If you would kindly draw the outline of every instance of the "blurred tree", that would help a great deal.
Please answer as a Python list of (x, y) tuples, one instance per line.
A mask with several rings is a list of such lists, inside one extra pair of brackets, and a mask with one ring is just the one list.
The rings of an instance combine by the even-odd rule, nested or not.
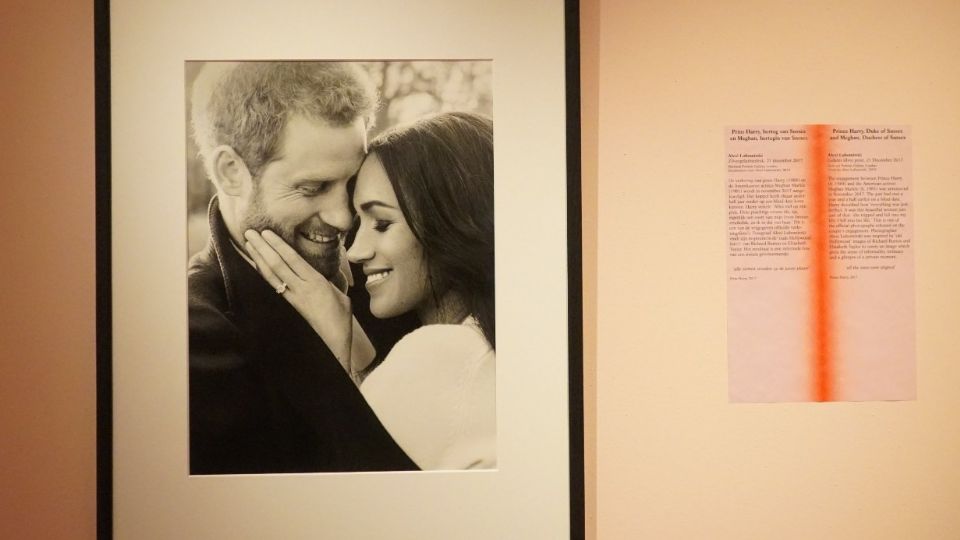
[(492, 115), (492, 96), (491, 63), (487, 61), (457, 61), (453, 62), (425, 61), (394, 61), (390, 62), (368, 62), (363, 64), (380, 90), (381, 105), (377, 113), (376, 123), (370, 135), (374, 135), (390, 127), (412, 121), (426, 114), (454, 110), (463, 110)]

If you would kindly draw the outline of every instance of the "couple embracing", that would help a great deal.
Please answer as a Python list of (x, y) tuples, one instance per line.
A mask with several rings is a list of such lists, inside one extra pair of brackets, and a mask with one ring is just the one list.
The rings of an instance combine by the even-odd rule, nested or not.
[(208, 208), (209, 242), (188, 264), (190, 473), (213, 474), (493, 468), (496, 462), (493, 176), (492, 120), (478, 114), (453, 112), (428, 116), (366, 140), (378, 99), (368, 77), (357, 65), (337, 62), (245, 62), (206, 64), (193, 85), (191, 121), (206, 173), (217, 190)]

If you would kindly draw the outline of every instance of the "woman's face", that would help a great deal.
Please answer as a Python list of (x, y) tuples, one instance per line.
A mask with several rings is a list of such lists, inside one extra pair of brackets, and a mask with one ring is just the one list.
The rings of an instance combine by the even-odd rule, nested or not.
[(396, 195), (385, 171), (375, 154), (370, 154), (359, 170), (353, 199), (360, 221), (359, 228), (353, 243), (347, 254), (351, 262), (362, 265), (370, 298), (370, 313), (379, 318), (387, 318), (400, 315), (412, 310), (422, 311), (429, 298), (426, 265), (421, 244), (417, 241), (400, 209)]

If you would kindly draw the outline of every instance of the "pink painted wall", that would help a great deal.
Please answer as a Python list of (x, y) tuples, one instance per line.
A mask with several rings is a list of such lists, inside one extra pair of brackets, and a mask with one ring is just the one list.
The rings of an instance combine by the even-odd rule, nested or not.
[[(764, 0), (601, 0), (599, 24), (597, 355), (596, 371), (597, 537), (603, 539), (957, 539), (960, 535), (960, 287), (958, 135), (960, 124), (960, 4), (954, 0), (883, 1), (871, 0), (815, 0), (789, 3)], [(912, 125), (916, 282), (917, 400), (902, 402), (730, 404), (727, 391), (726, 208), (723, 126), (810, 123)]]
[(581, 0), (580, 10), (581, 96), (581, 174), (583, 299), (584, 425), (585, 520), (588, 540), (596, 540), (597, 514), (596, 450), (597, 394), (597, 326), (597, 232), (598, 150), (599, 58), (600, 0)]
[(93, 2), (79, 1), (4, 1), (0, 7), (0, 67), (3, 77), (0, 92), (0, 145), (3, 153), (3, 176), (0, 189), (0, 381), (0, 538), (82, 539), (95, 537), (94, 148)]

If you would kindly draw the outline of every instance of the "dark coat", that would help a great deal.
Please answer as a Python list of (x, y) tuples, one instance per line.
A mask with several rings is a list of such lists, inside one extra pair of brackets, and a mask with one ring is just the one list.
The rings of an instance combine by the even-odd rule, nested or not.
[[(214, 197), (209, 210), (210, 240), (206, 248), (191, 259), (188, 265), (190, 466), (190, 474), (270, 473), (336, 471), (407, 470), (417, 468), (390, 437), (337, 360), (305, 320), (239, 254), (231, 241)], [(365, 299), (354, 299), (354, 305), (367, 306)]]

